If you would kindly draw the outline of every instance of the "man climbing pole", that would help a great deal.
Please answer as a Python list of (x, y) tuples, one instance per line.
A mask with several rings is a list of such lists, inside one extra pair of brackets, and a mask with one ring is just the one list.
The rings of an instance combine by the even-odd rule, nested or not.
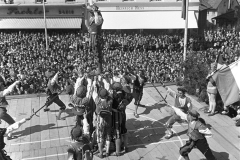
[(88, 5), (87, 3), (86, 5), (85, 20), (85, 24), (87, 28), (90, 35), (90, 45), (89, 43), (92, 52), (98, 57), (98, 70), (97, 68), (98, 73), (102, 73), (102, 65), (103, 57), (102, 53), (103, 45), (103, 40), (101, 34), (101, 29), (103, 22), (103, 18), (101, 13), (98, 9), (98, 7), (94, 4), (92, 0), (90, 0)]

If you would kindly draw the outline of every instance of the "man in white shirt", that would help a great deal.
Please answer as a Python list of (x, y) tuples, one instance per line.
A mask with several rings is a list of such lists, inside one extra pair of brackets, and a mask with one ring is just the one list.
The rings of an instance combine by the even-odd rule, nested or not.
[[(176, 92), (166, 87), (168, 93), (174, 98), (175, 98), (175, 102), (174, 107), (175, 107), (180, 110), (181, 113), (186, 114), (188, 113), (188, 110), (192, 108), (191, 99), (185, 96), (186, 90), (183, 88), (178, 88), (178, 93), (174, 93)], [(168, 132), (165, 137), (166, 139), (170, 139), (173, 135), (173, 131), (171, 129), (174, 123), (182, 120), (181, 116), (174, 112), (174, 113), (168, 120), (165, 124), (166, 127)]]

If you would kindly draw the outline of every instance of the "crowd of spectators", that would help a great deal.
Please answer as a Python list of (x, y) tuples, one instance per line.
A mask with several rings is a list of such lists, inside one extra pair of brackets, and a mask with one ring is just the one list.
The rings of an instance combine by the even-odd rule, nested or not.
[[(65, 76), (59, 79), (59, 83), (63, 89), (69, 80), (73, 81), (78, 77), (68, 66), (81, 66), (85, 71), (90, 71), (96, 68), (97, 64), (97, 56), (92, 53), (88, 46), (89, 37), (87, 33), (82, 32), (78, 30), (68, 30), (64, 31), (52, 30), (48, 30), (48, 48), (46, 51), (45, 32), (40, 30), (24, 30), (20, 31), (10, 30), (0, 30), (0, 74), (5, 77), (7, 86), (17, 79), (17, 74), (25, 74), (26, 78), (21, 85), (19, 85), (13, 94), (29, 94), (45, 92), (47, 81), (45, 73), (49, 68), (60, 70), (64, 70)], [(127, 32), (102, 31), (104, 48), (103, 53), (104, 64), (103, 65), (104, 71), (116, 71), (120, 74), (124, 72), (128, 65), (134, 70), (143, 70), (149, 82), (174, 82), (179, 78), (183, 78), (183, 69), (181, 65), (183, 58), (183, 34), (172, 33), (167, 34), (163, 32), (153, 33), (144, 32), (142, 33), (135, 31)], [(203, 61), (208, 61), (210, 63), (215, 60), (216, 55), (221, 52), (227, 63), (230, 63), (239, 57), (240, 47), (240, 33), (233, 30), (229, 31), (221, 30), (216, 31), (206, 31), (202, 37), (193, 36), (189, 37), (188, 48), (188, 54), (199, 54)]]

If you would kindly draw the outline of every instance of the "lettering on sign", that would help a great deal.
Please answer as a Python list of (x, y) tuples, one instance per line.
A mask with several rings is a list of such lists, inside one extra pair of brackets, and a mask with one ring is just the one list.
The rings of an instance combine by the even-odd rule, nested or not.
[(144, 7), (135, 6), (133, 7), (124, 7), (116, 6), (116, 10), (144, 10)]
[[(27, 8), (26, 10), (20, 10), (17, 8), (8, 8), (8, 10), (7, 14), (11, 15), (12, 14), (20, 15), (23, 14), (31, 14), (29, 15), (35, 14), (33, 15), (43, 14), (43, 10), (39, 10), (38, 8), (34, 9)], [(50, 11), (46, 10), (46, 13)]]
[(59, 14), (74, 14), (74, 10), (59, 10)]

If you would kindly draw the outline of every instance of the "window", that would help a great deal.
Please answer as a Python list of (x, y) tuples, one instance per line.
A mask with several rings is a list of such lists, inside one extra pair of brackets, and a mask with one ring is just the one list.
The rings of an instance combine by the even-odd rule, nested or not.
[(107, 1), (109, 0), (96, 0), (96, 2), (102, 2)]
[(75, 2), (75, 0), (64, 0), (67, 2)]
[(158, 1), (163, 1), (161, 0), (150, 0), (155, 2)]
[(131, 1), (135, 1), (133, 0), (124, 0), (124, 2)]
[(5, 4), (14, 4), (14, 0), (4, 0)]
[[(36, 0), (36, 3), (42, 3), (44, 1), (42, 0)], [(47, 1), (48, 0), (44, 0), (45, 4)]]

